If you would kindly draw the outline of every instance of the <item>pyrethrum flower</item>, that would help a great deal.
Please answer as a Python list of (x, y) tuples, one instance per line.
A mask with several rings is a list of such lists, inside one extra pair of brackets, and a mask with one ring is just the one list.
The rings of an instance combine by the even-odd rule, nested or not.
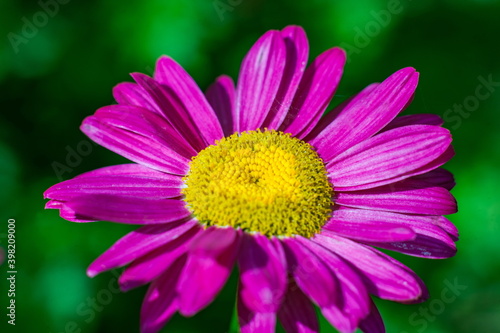
[(170, 57), (159, 58), (153, 78), (140, 74), (131, 74), (136, 83), (120, 83), (112, 91), (118, 104), (104, 107), (83, 121), (81, 130), (97, 143), (129, 159), (135, 163), (107, 167), (89, 172), (55, 185), (46, 191), (47, 208), (57, 208), (64, 219), (77, 222), (104, 221), (145, 225), (124, 236), (90, 265), (87, 275), (94, 276), (104, 271), (127, 265), (119, 280), (121, 289), (126, 290), (150, 283), (141, 311), (141, 331), (158, 332), (175, 312), (190, 317), (211, 303), (223, 286), (235, 265), (239, 269), (238, 314), (242, 332), (273, 332), (278, 319), (287, 332), (319, 332), (315, 304), (327, 320), (341, 332), (353, 332), (358, 326), (365, 332), (384, 332), (384, 324), (369, 295), (404, 303), (421, 302), (427, 297), (425, 286), (414, 272), (374, 247), (426, 258), (447, 258), (456, 253), (457, 228), (443, 216), (457, 211), (456, 203), (449, 191), (454, 184), (452, 175), (439, 167), (452, 157), (451, 137), (438, 116), (427, 114), (396, 117), (409, 103), (417, 86), (418, 74), (413, 68), (401, 69), (379, 84), (372, 84), (322, 117), (333, 96), (343, 71), (345, 52), (334, 47), (319, 55), (307, 68), (308, 42), (303, 29), (290, 25), (281, 31), (268, 31), (256, 42), (243, 60), (236, 87), (230, 77), (220, 76), (204, 95), (191, 77)]

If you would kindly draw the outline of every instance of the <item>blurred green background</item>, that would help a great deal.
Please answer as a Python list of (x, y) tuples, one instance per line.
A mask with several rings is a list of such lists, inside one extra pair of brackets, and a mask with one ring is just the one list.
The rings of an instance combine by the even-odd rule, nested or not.
[[(430, 260), (394, 255), (417, 272), (428, 285), (431, 295), (429, 301), (414, 306), (376, 300), (389, 332), (500, 332), (500, 217), (499, 187), (500, 183), (500, 2), (492, 0), (462, 1), (411, 0), (305, 1), (224, 0), (148, 1), (28, 1), (2, 0), (0, 4), (0, 82), (1, 98), (0, 133), (0, 244), (5, 245), (8, 218), (16, 219), (17, 273), (16, 301), (17, 313), (15, 328), (6, 324), (7, 289), (5, 265), (0, 272), (0, 332), (138, 332), (140, 306), (146, 287), (123, 294), (114, 292), (115, 275), (108, 272), (90, 280), (84, 273), (87, 265), (122, 235), (136, 227), (109, 223), (78, 224), (65, 221), (53, 210), (44, 210), (43, 190), (60, 180), (53, 166), (55, 162), (68, 166), (67, 153), (86, 144), (86, 138), (78, 129), (82, 120), (101, 106), (112, 104), (111, 88), (120, 81), (130, 81), (129, 72), (152, 73), (156, 59), (163, 54), (170, 55), (188, 70), (204, 90), (222, 72), (236, 78), (241, 59), (255, 40), (268, 29), (280, 29), (289, 24), (303, 25), (309, 37), (312, 57), (335, 45), (343, 46), (348, 51), (349, 61), (333, 104), (337, 104), (372, 82), (379, 82), (401, 67), (412, 66), (422, 73), (414, 102), (404, 113), (435, 113), (446, 118), (445, 126), (452, 131), (457, 155), (446, 167), (456, 175), (457, 186), (453, 191), (459, 203), (459, 213), (450, 217), (461, 232), (457, 256), (447, 260)], [(234, 276), (212, 305), (193, 318), (174, 317), (163, 332), (228, 332), (233, 309), (236, 281)], [(93, 144), (89, 152), (71, 161), (72, 165), (59, 177), (68, 179), (88, 170), (123, 162), (124, 158)], [(450, 300), (450, 284), (457, 284), (456, 297)], [(336, 332), (324, 320), (321, 332)]]

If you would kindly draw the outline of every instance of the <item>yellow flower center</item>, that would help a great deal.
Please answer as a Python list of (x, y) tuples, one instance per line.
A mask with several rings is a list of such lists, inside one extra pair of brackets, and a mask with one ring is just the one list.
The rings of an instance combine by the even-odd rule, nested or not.
[(185, 187), (182, 191), (188, 208), (202, 225), (239, 228), (249, 232), (257, 232), (269, 236), (286, 236), (301, 235), (305, 237), (311, 237), (319, 231), (331, 213), (333, 190), (327, 178), (327, 173), (323, 162), (318, 155), (309, 144), (282, 132), (257, 130), (234, 134), (219, 141), (203, 150), (191, 160), (189, 174), (184, 177)]

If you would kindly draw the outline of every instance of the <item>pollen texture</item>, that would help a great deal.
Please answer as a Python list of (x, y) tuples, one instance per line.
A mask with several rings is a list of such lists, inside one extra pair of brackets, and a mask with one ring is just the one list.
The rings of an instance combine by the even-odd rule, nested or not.
[(289, 236), (300, 235), (309, 238), (318, 232), (331, 214), (333, 189), (327, 178), (327, 174), (323, 161), (308, 143), (278, 131), (250, 131), (231, 135), (202, 150), (190, 163), (190, 170), (184, 181), (186, 186), (182, 191), (188, 208), (202, 225), (239, 228), (247, 232), (256, 232), (269, 236)]

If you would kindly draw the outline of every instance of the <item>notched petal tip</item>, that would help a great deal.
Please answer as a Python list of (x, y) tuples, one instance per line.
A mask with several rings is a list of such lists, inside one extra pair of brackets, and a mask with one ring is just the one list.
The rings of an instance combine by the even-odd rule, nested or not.
[[(60, 209), (62, 204), (60, 201), (54, 200), (49, 200), (45, 205), (44, 209)], [(45, 197), (46, 200), (49, 197)]]

